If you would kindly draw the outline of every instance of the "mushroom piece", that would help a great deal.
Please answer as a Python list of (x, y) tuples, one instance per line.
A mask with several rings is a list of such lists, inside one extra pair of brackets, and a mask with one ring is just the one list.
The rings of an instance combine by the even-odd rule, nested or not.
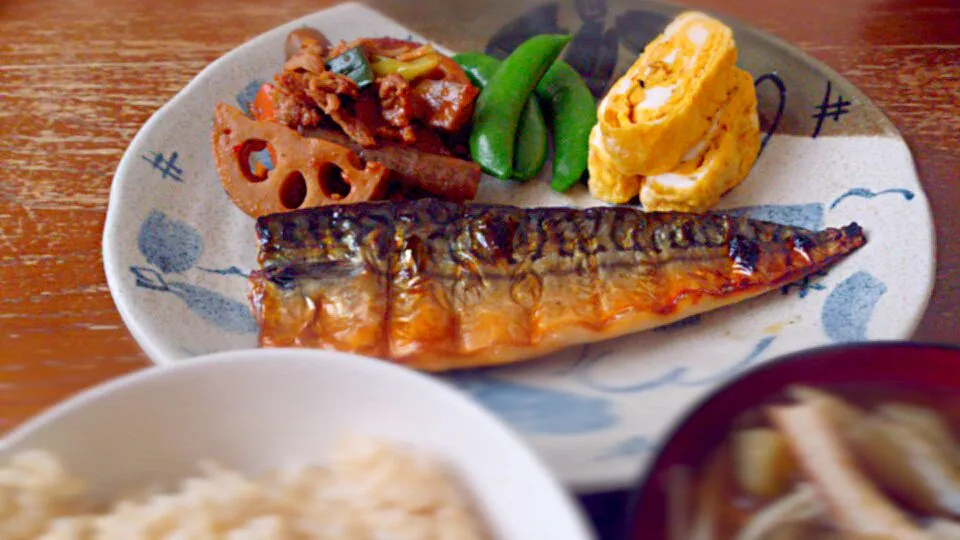
[(917, 406), (902, 404), (884, 404), (871, 414), (830, 393), (810, 388), (801, 387), (793, 390), (791, 394), (802, 402), (814, 405), (827, 416), (866, 473), (880, 487), (892, 493), (914, 508), (933, 515), (960, 516), (960, 471), (954, 458), (960, 450), (945, 422), (933, 411)]
[[(750, 520), (737, 536), (737, 540), (767, 540), (771, 538), (791, 537), (791, 533), (803, 534), (802, 525), (817, 518), (826, 512), (815, 489), (810, 484), (801, 484), (792, 492), (774, 501), (766, 506)], [(791, 531), (787, 533), (781, 533), (785, 530)]]
[(769, 407), (767, 413), (773, 423), (786, 437), (805, 475), (823, 499), (833, 520), (841, 530), (855, 538), (910, 540), (922, 540), (928, 536), (914, 524), (856, 467), (855, 458), (839, 433), (838, 427), (827, 413), (825, 405), (813, 399), (797, 405)]
[(950, 450), (930, 439), (929, 434), (911, 424), (877, 414), (873, 414), (848, 432), (845, 437), (871, 477), (882, 487), (888, 490), (913, 507), (933, 515), (960, 516), (960, 472), (951, 461)]
[(284, 49), (285, 57), (288, 59), (295, 55), (298, 51), (307, 46), (318, 46), (325, 49), (330, 47), (330, 43), (326, 36), (319, 31), (313, 28), (304, 26), (300, 28), (295, 29), (289, 33), (285, 41)]

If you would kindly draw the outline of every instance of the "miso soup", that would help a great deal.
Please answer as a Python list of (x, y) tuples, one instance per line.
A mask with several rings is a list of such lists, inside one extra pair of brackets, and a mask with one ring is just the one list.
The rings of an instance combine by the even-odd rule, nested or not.
[(879, 386), (815, 388), (799, 386), (735, 419), (733, 428), (702, 463), (688, 467), (676, 467), (667, 474), (668, 537), (677, 540), (960, 539), (960, 443), (955, 435), (960, 424), (960, 397), (954, 393), (918, 392)]

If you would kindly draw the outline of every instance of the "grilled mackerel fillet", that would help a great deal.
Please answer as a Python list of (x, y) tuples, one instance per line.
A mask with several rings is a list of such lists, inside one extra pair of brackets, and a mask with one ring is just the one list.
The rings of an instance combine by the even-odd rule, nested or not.
[(321, 207), (261, 217), (257, 222), (260, 269), (251, 275), (250, 300), (260, 328), (259, 345), (334, 349), (386, 359), (430, 372), (519, 362), (570, 346), (650, 329), (770, 291), (834, 263), (867, 242), (858, 224), (817, 232), (720, 214), (650, 213), (624, 207), (526, 209), (508, 206), (452, 203), (423, 199), (399, 202), (375, 202)]

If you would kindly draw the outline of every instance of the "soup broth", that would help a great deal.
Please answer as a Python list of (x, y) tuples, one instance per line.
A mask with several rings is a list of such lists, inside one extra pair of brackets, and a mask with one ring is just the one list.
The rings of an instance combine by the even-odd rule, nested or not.
[(960, 423), (960, 396), (953, 392), (933, 392), (877, 384), (823, 387), (797, 386), (734, 419), (728, 433), (698, 465), (671, 469), (667, 479), (669, 538), (673, 540), (831, 540), (872, 538), (960, 539), (960, 443), (956, 437)]

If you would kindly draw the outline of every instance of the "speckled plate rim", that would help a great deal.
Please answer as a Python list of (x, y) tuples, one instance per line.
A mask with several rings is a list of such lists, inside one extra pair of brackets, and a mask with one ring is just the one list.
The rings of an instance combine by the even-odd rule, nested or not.
[[(117, 261), (122, 257), (117, 251), (118, 244), (113, 239), (114, 232), (118, 230), (117, 225), (118, 215), (115, 209), (121, 205), (125, 195), (125, 185), (120, 179), (130, 174), (133, 164), (138, 158), (129, 149), (139, 146), (146, 140), (155, 126), (161, 122), (166, 111), (176, 108), (195, 88), (203, 84), (206, 77), (220, 65), (226, 62), (226, 58), (246, 50), (254, 49), (261, 46), (269, 40), (269, 34), (280, 31), (287, 32), (301, 25), (301, 21), (314, 13), (302, 17), (266, 31), (223, 54), (200, 71), (179, 91), (167, 102), (151, 115), (131, 141), (119, 163), (112, 180), (102, 242), (102, 257), (108, 288), (124, 323), (138, 344), (151, 361), (157, 364), (164, 364), (169, 362), (170, 355), (158, 344), (151, 337), (131, 312), (126, 300), (120, 292), (120, 274), (114, 270), (119, 268)], [(321, 10), (327, 13), (350, 9), (356, 6), (370, 7), (358, 2), (346, 2)]]
[[(117, 209), (124, 199), (125, 187), (119, 179), (129, 174), (138, 157), (129, 150), (142, 144), (167, 111), (178, 106), (183, 99), (197, 87), (205, 83), (205, 76), (222, 63), (227, 56), (262, 46), (271, 33), (286, 32), (302, 24), (302, 20), (318, 15), (312, 13), (267, 31), (231, 50), (204, 68), (183, 88), (151, 116), (134, 137), (119, 164), (113, 178), (103, 236), (103, 258), (108, 287), (123, 321), (140, 347), (153, 363), (164, 364), (171, 362), (173, 357), (138, 320), (130, 310), (133, 299), (124, 297), (120, 283), (122, 276), (118, 262), (122, 257), (113, 238), (119, 231)], [(909, 320), (903, 321), (903, 340), (913, 334), (928, 306), (933, 288), (936, 269), (936, 242), (929, 202), (921, 191), (918, 201), (929, 218), (929, 247), (933, 263), (924, 277), (925, 291), (922, 305)], [(587, 492), (618, 488), (628, 485), (636, 478), (632, 475), (609, 474), (605, 475), (573, 475), (566, 483), (578, 491)], [(839, 81), (846, 81), (832, 69), (783, 40), (738, 22), (739, 26), (766, 41), (772, 46), (794, 57)], [(886, 115), (861, 91), (847, 82), (850, 88), (855, 89), (861, 102), (883, 116), (884, 127), (890, 130), (883, 135), (900, 140), (910, 153), (909, 146)], [(321, 11), (327, 13), (359, 7), (378, 11), (372, 6), (357, 2), (346, 2)], [(664, 2), (648, 2), (652, 7), (661, 6), (672, 10), (680, 7)], [(911, 162), (914, 178), (919, 179), (911, 152)], [(377, 11), (387, 18), (391, 18), (388, 13)], [(729, 17), (720, 17), (731, 22)]]
[[(123, 199), (122, 183), (116, 181), (128, 172), (136, 158), (128, 150), (122, 157), (112, 179), (102, 242), (102, 255), (108, 287), (123, 321), (148, 357), (156, 363), (164, 363), (166, 356), (160, 348), (154, 345), (146, 331), (139, 326), (124, 302), (117, 298), (118, 283), (119, 277), (112, 272), (119, 255), (112, 249), (116, 244), (111, 240), (118, 214), (109, 210), (119, 205)], [(739, 31), (746, 31), (775, 47), (837, 80), (846, 82), (857, 94), (858, 100), (874, 109), (876, 113), (882, 116), (886, 128), (912, 151), (909, 145), (887, 114), (868, 96), (828, 65), (804, 52), (784, 39), (755, 28), (738, 19), (708, 10), (701, 10), (737, 27)], [(175, 108), (180, 100), (202, 82), (205, 74), (212, 71), (229, 55), (258, 47), (268, 40), (267, 34), (281, 30), (286, 31), (300, 26), (302, 20), (316, 14), (315, 12), (264, 32), (228, 51), (206, 66), (167, 102), (151, 115), (128, 145), (128, 149), (137, 145), (147, 138), (154, 125), (160, 122), (164, 113), (169, 109)], [(936, 275), (936, 236), (931, 234), (930, 247), (934, 264), (929, 269), (927, 280), (929, 285), (921, 315), (925, 312), (931, 299)], [(321, 11), (328, 12), (359, 6), (376, 11), (376, 7), (364, 2), (344, 2)], [(682, 5), (662, 0), (646, 0), (653, 7), (659, 6), (670, 12), (687, 8)], [(930, 230), (936, 230), (928, 198), (924, 197), (921, 202), (925, 207), (925, 213), (930, 216), (929, 225)], [(920, 317), (913, 322), (911, 335), (919, 325)], [(914, 176), (920, 177), (914, 160)]]

